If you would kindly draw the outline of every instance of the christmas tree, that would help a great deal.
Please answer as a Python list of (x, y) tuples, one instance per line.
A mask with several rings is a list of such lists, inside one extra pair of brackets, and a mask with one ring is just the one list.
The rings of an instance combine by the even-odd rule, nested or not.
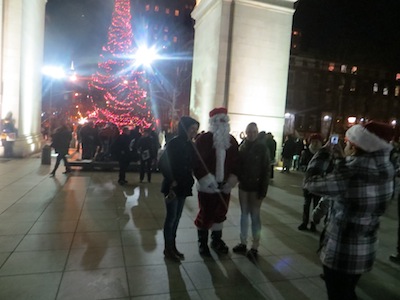
[(147, 89), (148, 83), (144, 75), (144, 71), (139, 71), (135, 66), (132, 28), (131, 23), (130, 0), (115, 0), (115, 4), (111, 24), (108, 31), (108, 42), (103, 48), (98, 65), (98, 69), (89, 83), (89, 88), (94, 109), (90, 116), (101, 122), (111, 122), (120, 127), (126, 125), (132, 125), (142, 127), (150, 127), (154, 122), (150, 101), (148, 98)]

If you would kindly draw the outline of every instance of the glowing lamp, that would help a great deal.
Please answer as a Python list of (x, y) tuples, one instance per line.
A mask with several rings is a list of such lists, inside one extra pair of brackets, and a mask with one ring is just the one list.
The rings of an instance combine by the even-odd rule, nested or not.
[(44, 66), (42, 69), (42, 73), (47, 76), (57, 79), (61, 79), (65, 77), (65, 72), (62, 67), (56, 66)]
[(136, 60), (135, 65), (139, 66), (142, 65), (146, 66), (150, 66), (152, 62), (158, 58), (157, 52), (155, 48), (154, 47), (148, 48), (145, 46), (141, 46), (143, 47), (139, 47), (136, 53), (135, 58)]
[(349, 124), (354, 124), (356, 121), (356, 117), (351, 116), (353, 117), (348, 117), (347, 121), (348, 121)]

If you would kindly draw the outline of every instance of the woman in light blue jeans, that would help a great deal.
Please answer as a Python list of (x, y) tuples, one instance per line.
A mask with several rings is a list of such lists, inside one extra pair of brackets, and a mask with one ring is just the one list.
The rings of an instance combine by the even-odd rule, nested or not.
[[(245, 254), (251, 259), (257, 258), (260, 239), (261, 225), (260, 212), (262, 201), (266, 197), (270, 175), (270, 161), (269, 152), (265, 144), (261, 140), (257, 139), (258, 133), (258, 129), (256, 123), (250, 123), (246, 129), (246, 138), (239, 148), (240, 163), (239, 176), (239, 200), (241, 209), (240, 228), (240, 243), (233, 248), (233, 252)], [(247, 243), (249, 223), (249, 218), (251, 220), (252, 240), (251, 250), (247, 251)]]

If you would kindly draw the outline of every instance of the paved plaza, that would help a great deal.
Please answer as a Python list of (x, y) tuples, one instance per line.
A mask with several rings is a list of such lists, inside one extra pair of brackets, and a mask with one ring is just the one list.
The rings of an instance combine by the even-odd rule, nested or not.
[[(202, 258), (197, 251), (197, 233), (193, 221), (197, 213), (196, 195), (187, 199), (178, 232), (178, 247), (185, 255), (185, 260), (180, 263), (165, 260), (163, 256), (163, 239), (162, 230), (165, 213), (163, 199), (160, 192), (161, 174), (155, 174), (151, 183), (139, 183), (138, 173), (132, 172), (127, 174), (128, 185), (122, 187), (117, 184), (118, 172), (86, 171), (76, 169), (69, 175), (62, 174), (65, 168), (61, 165), (54, 178), (48, 177), (52, 166), (42, 165), (39, 157), (21, 159), (0, 159), (0, 299), (8, 300), (27, 299), (83, 299), (208, 299), (245, 300), (264, 299), (309, 299), (322, 300), (327, 299), (324, 283), (319, 276), (322, 270), (317, 254), (319, 233), (299, 232), (296, 227), (300, 224), (303, 200), (301, 187), (302, 173), (281, 174), (277, 171), (262, 207), (262, 235), (259, 260), (254, 263), (244, 256), (232, 253), (219, 257), (214, 252), (212, 258)], [(397, 203), (393, 200), (382, 220), (379, 251), (374, 270), (361, 278), (357, 292), (361, 300), (378, 299), (400, 299), (400, 267), (389, 261), (388, 256), (395, 251), (397, 223)], [(228, 217), (222, 234), (230, 249), (239, 242), (239, 222), (240, 210), (236, 188), (232, 194)]]

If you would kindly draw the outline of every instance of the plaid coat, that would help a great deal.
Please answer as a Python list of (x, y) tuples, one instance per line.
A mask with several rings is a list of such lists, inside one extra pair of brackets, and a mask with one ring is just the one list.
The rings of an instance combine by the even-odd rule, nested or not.
[[(306, 173), (304, 187), (313, 193), (330, 197), (333, 201), (320, 255), (322, 263), (329, 268), (351, 274), (361, 274), (371, 270), (375, 257), (378, 242), (377, 233), (379, 226), (379, 217), (384, 213), (388, 201), (391, 197), (393, 190), (394, 167), (390, 161), (390, 149), (369, 153), (365, 153), (337, 161), (333, 171), (324, 176), (318, 175), (314, 172)], [(324, 165), (329, 158), (326, 154), (326, 149), (321, 149), (310, 162), (309, 168), (318, 170), (318, 166)]]

